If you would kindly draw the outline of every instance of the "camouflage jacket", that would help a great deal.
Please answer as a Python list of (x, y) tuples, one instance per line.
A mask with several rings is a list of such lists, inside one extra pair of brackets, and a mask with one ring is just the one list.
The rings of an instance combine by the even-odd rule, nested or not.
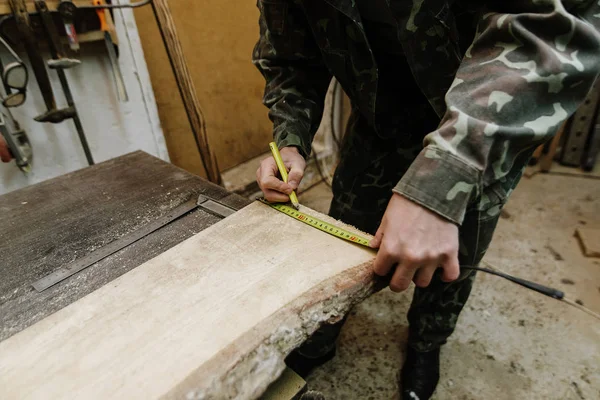
[[(477, 31), (471, 45), (463, 55), (459, 50), (459, 37), (451, 7), (453, 0), (386, 0), (398, 25), (398, 37), (417, 83), (442, 120), (437, 130), (426, 136), (423, 149), (394, 190), (461, 225), (468, 206), (477, 198), (485, 198), (491, 189), (500, 197), (508, 198), (511, 185), (504, 185), (509, 171), (523, 168), (535, 147), (554, 135), (563, 121), (574, 112), (589, 90), (600, 71), (600, 2), (596, 0), (471, 0), (477, 15)], [(280, 147), (293, 145), (299, 147), (304, 156), (310, 154), (311, 142), (321, 120), (325, 92), (333, 74), (362, 113), (373, 122), (377, 99), (378, 69), (354, 0), (257, 0), (260, 11), (260, 38), (254, 50), (253, 61), (266, 79), (265, 102), (274, 125), (274, 136)]]

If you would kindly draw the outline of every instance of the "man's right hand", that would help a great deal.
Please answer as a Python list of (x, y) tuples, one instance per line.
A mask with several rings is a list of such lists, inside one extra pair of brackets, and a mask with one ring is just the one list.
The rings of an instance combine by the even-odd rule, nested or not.
[(257, 171), (257, 181), (264, 195), (266, 200), (274, 202), (285, 202), (289, 201), (289, 195), (293, 191), (297, 189), (302, 179), (306, 165), (305, 160), (296, 147), (285, 147), (279, 150), (284, 163), (288, 171), (288, 183), (283, 182), (279, 174), (278, 168), (272, 156), (267, 158), (262, 161)]
[(12, 155), (10, 151), (6, 142), (2, 136), (0, 136), (0, 158), (2, 162), (8, 162), (12, 160)]

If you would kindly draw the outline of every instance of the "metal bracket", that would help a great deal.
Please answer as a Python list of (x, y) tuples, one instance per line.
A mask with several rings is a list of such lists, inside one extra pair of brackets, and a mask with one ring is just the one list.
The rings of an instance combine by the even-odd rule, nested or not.
[(226, 205), (215, 200), (209, 198), (203, 195), (199, 195), (197, 202), (198, 207), (203, 209), (222, 218), (224, 218), (238, 211)]

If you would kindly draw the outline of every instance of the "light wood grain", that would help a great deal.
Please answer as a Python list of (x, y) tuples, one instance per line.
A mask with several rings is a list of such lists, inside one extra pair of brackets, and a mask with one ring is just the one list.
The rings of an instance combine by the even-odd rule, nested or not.
[(167, 0), (153, 0), (152, 5), (165, 46), (170, 60), (189, 121), (197, 142), (203, 165), (209, 180), (214, 183), (221, 183), (221, 178), (220, 173), (216, 158), (210, 147), (208, 136), (206, 130), (206, 125), (204, 115), (196, 91), (183, 51), (169, 5)]
[[(267, 116), (267, 109), (262, 103), (265, 81), (251, 61), (252, 50), (259, 37), (258, 12), (255, 1), (223, 0), (205, 0), (201, 1), (170, 1), (169, 4), (178, 34), (205, 117), (206, 129), (212, 149), (216, 156), (220, 170), (225, 171), (269, 150), (267, 145), (272, 139), (272, 125)], [(191, 172), (201, 175), (205, 174), (175, 81), (151, 8), (142, 7), (134, 10), (136, 20), (156, 99), (161, 122), (171, 161), (175, 164)]]
[(69, 398), (93, 399), (122, 398), (255, 398), (284, 370), (283, 358), (323, 322), (337, 320), (355, 303), (365, 298), (377, 288), (371, 269), (374, 251), (344, 241), (314, 229), (260, 203), (254, 203), (25, 330), (0, 343), (0, 399)]
[(576, 235), (581, 245), (584, 255), (588, 257), (600, 257), (600, 228), (578, 227), (576, 231)]
[(551, 168), (557, 151), (563, 135), (565, 130), (566, 122), (560, 126), (558, 131), (553, 138), (551, 142), (547, 153), (542, 153), (540, 157), (540, 170), (544, 172), (548, 172)]

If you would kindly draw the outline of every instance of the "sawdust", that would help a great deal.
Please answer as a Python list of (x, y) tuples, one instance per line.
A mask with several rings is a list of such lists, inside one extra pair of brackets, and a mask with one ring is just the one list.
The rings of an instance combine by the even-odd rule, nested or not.
[(545, 247), (552, 255), (556, 261), (564, 261), (564, 259), (562, 255), (551, 246), (550, 245), (546, 245)]

